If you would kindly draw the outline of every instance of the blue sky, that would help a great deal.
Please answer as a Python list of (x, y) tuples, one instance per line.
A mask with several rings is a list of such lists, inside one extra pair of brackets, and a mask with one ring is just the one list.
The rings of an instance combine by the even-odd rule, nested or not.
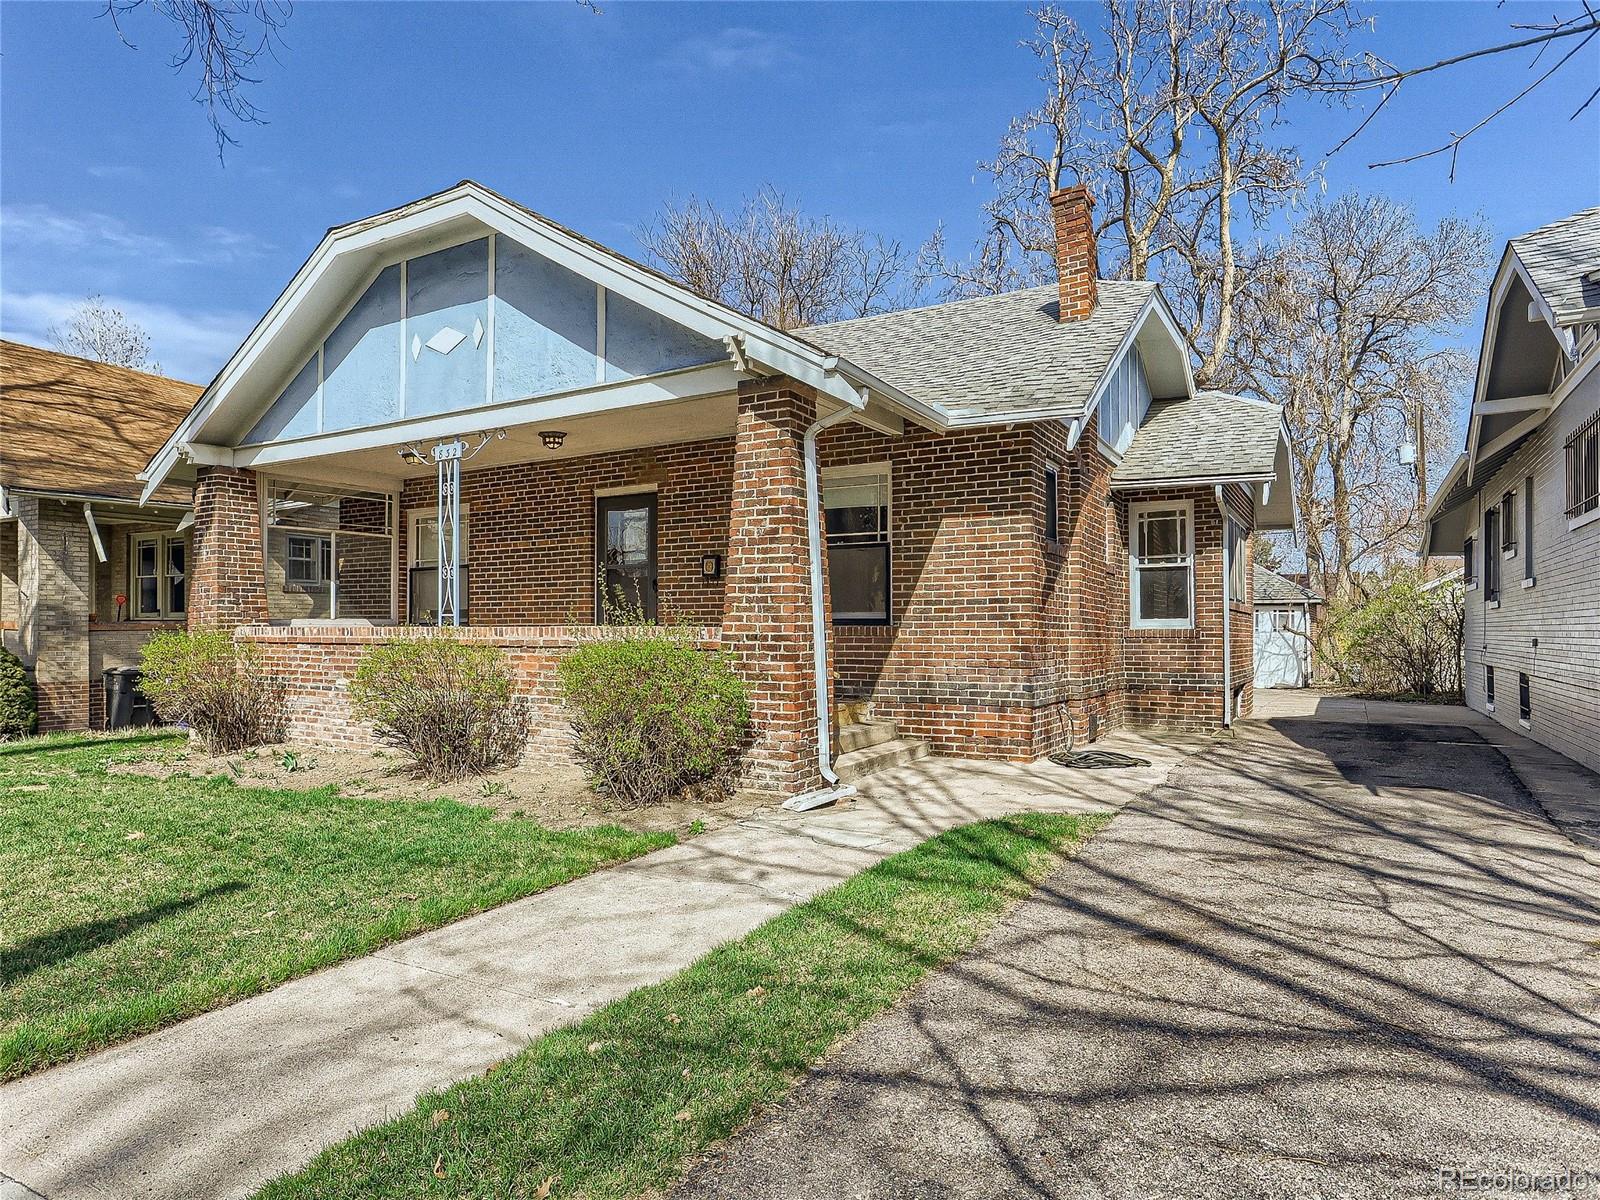
[[(1002, 4), (724, 5), (602, 3), (600, 15), (576, 4), (296, 4), (278, 61), (261, 63), (262, 83), (250, 93), (269, 123), (237, 127), (239, 142), (220, 164), (202, 110), (189, 99), (193, 76), (172, 73), (173, 30), (148, 11), (124, 19), (125, 47), (95, 4), (8, 2), (0, 6), (0, 324), (6, 336), (42, 343), (46, 328), (89, 292), (100, 292), (145, 324), (167, 374), (207, 381), (328, 228), (472, 177), (625, 252), (638, 254), (634, 231), (670, 196), (731, 200), (767, 181), (810, 210), (917, 244), (943, 219), (955, 246), (969, 242), (988, 186), (973, 164), (990, 153), (1009, 116), (1035, 102), (1034, 60), (1015, 44), (1031, 27), (1025, 7)], [(1600, 75), (1600, 47), (1592, 47), (1570, 68), (1468, 144), (1453, 185), (1443, 160), (1373, 172), (1367, 162), (1428, 147), (1528, 80), (1527, 56), (1419, 82), (1326, 170), (1327, 190), (1378, 189), (1408, 200), (1427, 221), (1451, 212), (1482, 213), (1500, 240), (1600, 201), (1600, 106), (1567, 120)], [(1363, 43), (1403, 65), (1504, 39), (1510, 23), (1573, 8), (1564, 0), (1531, 6), (1424, 2), (1365, 6), (1376, 27)], [(1359, 114), (1304, 105), (1285, 137), (1314, 162), (1354, 126)], [(1092, 23), (1093, 6), (1068, 5)]]

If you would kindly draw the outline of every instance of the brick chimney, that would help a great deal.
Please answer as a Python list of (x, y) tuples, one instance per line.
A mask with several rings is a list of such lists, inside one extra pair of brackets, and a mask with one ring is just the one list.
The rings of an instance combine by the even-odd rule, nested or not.
[(1097, 283), (1098, 263), (1092, 213), (1093, 201), (1085, 185), (1080, 184), (1055, 191), (1050, 197), (1056, 240), (1056, 253), (1059, 282), (1059, 321), (1064, 322), (1083, 320), (1093, 313), (1098, 297)]

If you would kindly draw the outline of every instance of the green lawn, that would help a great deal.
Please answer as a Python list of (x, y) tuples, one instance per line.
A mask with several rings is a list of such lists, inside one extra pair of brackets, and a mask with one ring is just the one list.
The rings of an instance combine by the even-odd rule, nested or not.
[(58, 737), (0, 746), (0, 1078), (11, 1077), (268, 989), (277, 983), (402, 937), (543, 889), (675, 841), (671, 834), (634, 834), (613, 826), (556, 832), (524, 819), (494, 820), (489, 810), (442, 799), (417, 803), (350, 798), (323, 791), (240, 788), (223, 779), (155, 778), (107, 772), (108, 763), (148, 754), (175, 739), (163, 734), (118, 738)]
[(268, 1184), (256, 1200), (294, 1200), (383, 1197), (634, 1197), (671, 1184), (691, 1156), (735, 1131), (761, 1106), (779, 1099), (828, 1048), (900, 997), (930, 970), (966, 950), (1015, 902), (1107, 818), (1034, 814), (960, 828), (886, 861), (709, 955), (669, 981), (633, 992), (571, 1027), (548, 1034), (491, 1072), (422, 1098), (411, 1112), (327, 1150), (303, 1170)]

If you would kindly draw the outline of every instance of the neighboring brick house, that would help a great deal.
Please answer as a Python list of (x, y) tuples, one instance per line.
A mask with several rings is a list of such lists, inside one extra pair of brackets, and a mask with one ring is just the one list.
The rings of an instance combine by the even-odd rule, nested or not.
[[(6, 341), (0, 343), (0, 416), (4, 425), (0, 452), (0, 638), (35, 673), (41, 731), (98, 728), (103, 720), (102, 671), (111, 667), (136, 665), (142, 644), (158, 628), (181, 628), (186, 618), (186, 536), (179, 528), (191, 505), (188, 487), (164, 486), (141, 498), (140, 470), (194, 404), (202, 389), (173, 380)], [(114, 600), (119, 594), (129, 599), (120, 609)]]
[(1509, 241), (1491, 287), (1465, 451), (1448, 472), (1429, 509), (1423, 553), (1443, 557), (1464, 556), (1464, 687), (1466, 704), (1592, 768), (1600, 769), (1600, 368), (1600, 208), (1591, 208)]
[(703, 645), (731, 648), (753, 690), (755, 727), (746, 776), (756, 786), (812, 795), (895, 748), (1020, 760), (1123, 723), (1214, 728), (1249, 707), (1251, 533), (1293, 524), (1285, 435), (1276, 407), (1193, 389), (1188, 352), (1155, 285), (1097, 280), (1088, 200), (1080, 188), (1056, 195), (1061, 284), (784, 333), (708, 300), (469, 181), (405, 207), (332, 230), (149, 466), (147, 485), (193, 484), (196, 519), (190, 622), (233, 628), (290, 681), (293, 736), (348, 745), (370, 737), (349, 715), (342, 684), (364, 646), (439, 620), (442, 575), (435, 447), (462, 440), (459, 634), (505, 647), (535, 708), (534, 755), (565, 754), (567, 725), (552, 696), (552, 667), (581, 638), (600, 635), (609, 596), (690, 627)]

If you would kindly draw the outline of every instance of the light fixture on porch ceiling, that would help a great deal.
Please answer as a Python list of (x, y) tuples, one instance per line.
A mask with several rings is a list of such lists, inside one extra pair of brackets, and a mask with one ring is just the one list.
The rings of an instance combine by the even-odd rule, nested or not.
[(430, 460), (418, 449), (414, 447), (405, 447), (398, 451), (399, 456), (407, 465), (418, 466), (427, 465)]
[(539, 436), (541, 442), (546, 449), (557, 450), (563, 446), (566, 435), (565, 431), (555, 431), (540, 431)]

